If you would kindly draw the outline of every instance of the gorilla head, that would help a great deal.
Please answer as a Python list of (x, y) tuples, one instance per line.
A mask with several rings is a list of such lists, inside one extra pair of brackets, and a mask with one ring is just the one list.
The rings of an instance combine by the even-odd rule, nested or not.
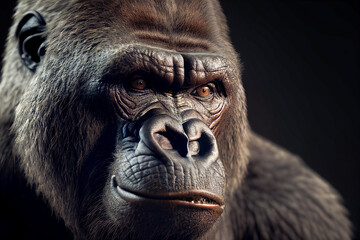
[(121, 0), (105, 1), (101, 0), (81, 1), (24, 0), (19, 2), (7, 46), (1, 92), (5, 89), (9, 104), (2, 110), (7, 122), (12, 123), (12, 132), (9, 137), (13, 150), (8, 153), (9, 158), (15, 156), (27, 179), (46, 200), (57, 215), (61, 217), (77, 238), (138, 238), (142, 239), (181, 238), (195, 238), (203, 235), (225, 217), (228, 211), (226, 207), (240, 183), (247, 164), (246, 149), (246, 132), (247, 127), (245, 98), (240, 77), (239, 62), (229, 40), (225, 18), (217, 1), (131, 1)]

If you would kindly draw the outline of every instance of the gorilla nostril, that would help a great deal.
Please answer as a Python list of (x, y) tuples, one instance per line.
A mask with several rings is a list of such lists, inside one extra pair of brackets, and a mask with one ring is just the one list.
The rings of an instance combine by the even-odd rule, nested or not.
[(169, 140), (170, 138), (169, 134), (165, 132), (158, 132), (154, 134), (154, 138), (155, 140), (163, 149), (168, 150), (174, 149), (173, 143)]
[(189, 144), (189, 149), (190, 155), (198, 155), (200, 151), (200, 145), (199, 141), (190, 141)]
[(216, 143), (216, 139), (211, 131), (203, 122), (198, 119), (191, 119), (183, 124), (184, 130), (189, 140), (189, 153), (195, 160), (203, 163), (204, 164), (209, 165), (218, 158), (218, 151)]
[(187, 147), (186, 149), (187, 143), (187, 138), (181, 134), (176, 132), (174, 132), (168, 129), (167, 131), (162, 131), (154, 133), (154, 139), (160, 147), (164, 150), (174, 150), (178, 152), (184, 158), (187, 154)]
[(162, 159), (174, 159), (179, 157), (179, 155), (184, 159), (188, 154), (188, 138), (184, 131), (182, 125), (175, 119), (170, 116), (163, 114), (153, 116), (149, 119), (145, 120), (142, 126), (139, 131), (139, 136), (143, 144), (155, 154), (161, 156)]
[(200, 146), (202, 146), (200, 150), (199, 155), (205, 155), (207, 152), (213, 150), (211, 149), (214, 144), (214, 139), (210, 138), (212, 137), (207, 134), (209, 133), (204, 133), (198, 141), (199, 141)]
[(201, 137), (195, 140), (190, 141), (189, 144), (189, 151), (190, 155), (194, 156), (196, 155), (201, 156), (205, 155), (210, 151), (212, 150), (211, 147), (213, 145), (209, 136), (205, 133), (201, 135)]

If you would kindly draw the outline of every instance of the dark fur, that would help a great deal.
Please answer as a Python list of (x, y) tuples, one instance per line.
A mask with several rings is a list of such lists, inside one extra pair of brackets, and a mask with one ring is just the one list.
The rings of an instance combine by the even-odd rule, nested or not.
[[(247, 126), (245, 98), (240, 79), (240, 64), (229, 39), (226, 20), (217, 1), (195, 1), (191, 3), (182, 3), (149, 1), (145, 4), (140, 1), (39, 1), (25, 0), (20, 1), (14, 17), (14, 25), (10, 31), (4, 61), (0, 91), (0, 163), (2, 179), (2, 201), (8, 203), (21, 196), (24, 200), (13, 206), (31, 209), (18, 212), (22, 222), (33, 221), (38, 212), (32, 211), (29, 202), (39, 207), (39, 202), (29, 189), (33, 189), (42, 196), (52, 210), (65, 224), (77, 238), (124, 238), (128, 236), (143, 238), (140, 231), (129, 226), (128, 231), (120, 230), (106, 215), (101, 197), (109, 165), (104, 159), (110, 159), (111, 143), (107, 142), (112, 136), (109, 119), (103, 116), (104, 104), (82, 96), (91, 96), (90, 86), (101, 78), (112, 57), (125, 45), (143, 43), (176, 50), (191, 50), (215, 52), (230, 59), (232, 74), (238, 78), (231, 81), (232, 89), (229, 93), (230, 105), (216, 133), (220, 154), (225, 166), (227, 175), (226, 198), (226, 208), (220, 219), (203, 238), (212, 239), (351, 239), (351, 227), (337, 193), (323, 180), (305, 166), (299, 158), (253, 134)], [(42, 12), (47, 23), (47, 52), (35, 74), (23, 67), (16, 48), (17, 43), (14, 34), (16, 25), (25, 12), (32, 9)], [(64, 234), (62, 227), (54, 227), (54, 234)], [(171, 236), (171, 229), (164, 230), (163, 236)], [(45, 209), (40, 216), (51, 217)], [(131, 222), (132, 216), (123, 216), (126, 221)], [(37, 235), (36, 230), (28, 235)], [(137, 29), (139, 36), (133, 34)], [(53, 220), (49, 224), (58, 224)]]

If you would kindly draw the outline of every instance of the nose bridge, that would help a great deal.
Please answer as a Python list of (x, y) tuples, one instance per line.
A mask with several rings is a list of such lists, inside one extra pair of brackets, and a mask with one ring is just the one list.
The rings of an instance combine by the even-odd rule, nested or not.
[(178, 93), (173, 95), (173, 99), (175, 112), (176, 118), (179, 119), (180, 122), (184, 123), (188, 120), (189, 116), (189, 113), (193, 113), (190, 115), (193, 117), (198, 117), (199, 115), (200, 114), (195, 114), (195, 112), (197, 113), (191, 106), (189, 102), (184, 95), (184, 93)]
[(167, 106), (171, 106), (166, 111), (162, 110), (162, 112), (167, 114), (178, 121), (179, 124), (185, 124), (188, 120), (193, 119), (199, 119), (203, 120), (203, 116), (195, 109), (187, 99), (186, 94), (188, 93), (183, 93), (179, 92), (181, 93), (168, 94), (170, 95), (165, 99), (160, 98), (159, 101), (166, 105)]

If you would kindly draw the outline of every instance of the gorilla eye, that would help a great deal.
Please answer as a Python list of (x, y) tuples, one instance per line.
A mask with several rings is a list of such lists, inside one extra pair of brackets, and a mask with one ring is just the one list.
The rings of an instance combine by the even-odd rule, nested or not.
[(147, 86), (147, 84), (145, 80), (141, 78), (136, 77), (136, 78), (131, 79), (129, 82), (129, 86), (134, 89), (141, 90), (145, 89)]
[(214, 90), (214, 84), (210, 83), (211, 84), (204, 85), (199, 87), (194, 90), (193, 95), (195, 95), (201, 97), (207, 97), (213, 94)]

